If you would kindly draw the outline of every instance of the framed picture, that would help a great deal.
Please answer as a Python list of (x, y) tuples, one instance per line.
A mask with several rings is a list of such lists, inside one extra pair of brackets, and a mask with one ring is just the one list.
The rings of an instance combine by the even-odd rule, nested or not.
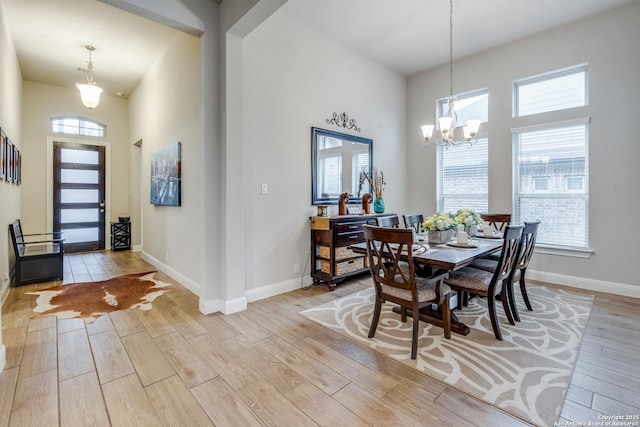
[(181, 206), (181, 142), (177, 142), (173, 144), (153, 153), (151, 159), (151, 172), (150, 201), (153, 205), (176, 206)]
[(6, 144), (6, 161), (5, 159), (6, 166), (6, 181), (13, 182), (13, 153), (14, 151), (12, 142), (9, 138), (5, 138)]
[(17, 185), (21, 185), (21, 180), (22, 172), (21, 174), (22, 157), (22, 153), (17, 149), (16, 148), (15, 155), (15, 163), (14, 180)]
[(4, 132), (0, 128), (0, 181), (6, 179), (7, 168), (6, 155), (6, 136)]

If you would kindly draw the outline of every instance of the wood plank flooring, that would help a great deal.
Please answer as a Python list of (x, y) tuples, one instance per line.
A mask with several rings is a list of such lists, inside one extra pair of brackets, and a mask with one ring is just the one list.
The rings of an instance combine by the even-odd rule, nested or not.
[[(495, 408), (318, 325), (297, 314), (302, 310), (370, 286), (368, 276), (339, 285), (334, 292), (313, 287), (250, 303), (247, 311), (226, 316), (218, 314), (205, 316), (198, 311), (198, 297), (181, 286), (157, 299), (151, 311), (128, 310), (108, 314), (87, 325), (82, 320), (30, 319), (36, 296), (25, 295), (25, 291), (48, 288), (55, 282), (12, 288), (2, 309), (3, 340), (7, 353), (7, 364), (0, 374), (0, 426), (149, 426), (190, 425), (241, 426), (392, 425), (523, 426), (527, 424)], [(598, 293), (559, 423), (599, 422), (599, 416), (632, 416), (640, 414), (640, 300)], [(154, 269), (137, 254), (126, 252), (99, 252), (68, 255), (65, 259), (65, 283), (96, 280)], [(164, 275), (161, 280), (176, 283)]]

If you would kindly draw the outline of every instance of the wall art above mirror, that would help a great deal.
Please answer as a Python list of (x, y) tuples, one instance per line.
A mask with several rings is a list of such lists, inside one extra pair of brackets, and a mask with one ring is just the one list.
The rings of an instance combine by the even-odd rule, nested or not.
[(337, 204), (341, 194), (346, 192), (350, 194), (349, 203), (360, 203), (364, 194), (371, 192), (368, 182), (363, 177), (363, 172), (369, 173), (372, 169), (373, 147), (373, 140), (343, 133), (312, 127), (311, 131), (312, 141), (312, 205), (330, 205)]

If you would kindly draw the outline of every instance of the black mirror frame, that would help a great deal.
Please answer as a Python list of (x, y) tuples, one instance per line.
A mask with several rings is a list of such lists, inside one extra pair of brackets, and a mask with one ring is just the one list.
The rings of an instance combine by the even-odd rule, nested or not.
[[(338, 205), (338, 198), (333, 198), (323, 199), (318, 197), (317, 179), (318, 143), (318, 137), (319, 135), (337, 138), (344, 140), (368, 145), (369, 151), (369, 171), (372, 171), (373, 157), (373, 140), (371, 139), (365, 138), (315, 127), (311, 127), (312, 153), (311, 159), (312, 165), (312, 206), (323, 205)], [(362, 193), (359, 198), (354, 195), (349, 200), (350, 203), (361, 203), (362, 199)]]

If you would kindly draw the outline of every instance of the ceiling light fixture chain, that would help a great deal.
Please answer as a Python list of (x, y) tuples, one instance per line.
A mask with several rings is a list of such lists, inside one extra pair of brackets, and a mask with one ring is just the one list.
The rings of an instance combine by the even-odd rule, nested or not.
[(466, 143), (473, 145), (477, 140), (477, 135), (481, 121), (479, 120), (468, 120), (467, 125), (463, 129), (463, 139), (455, 141), (455, 131), (457, 123), (457, 114), (454, 107), (455, 99), (453, 89), (453, 0), (450, 0), (449, 27), (449, 39), (450, 43), (449, 56), (449, 69), (450, 91), (447, 101), (447, 114), (439, 118), (440, 141), (433, 138), (434, 125), (426, 125), (422, 126), (422, 130), (425, 141), (423, 144), (424, 147), (428, 146), (428, 142), (437, 145), (442, 145), (447, 148), (453, 145), (460, 145)]
[(93, 78), (93, 68), (92, 53), (95, 49), (95, 47), (90, 45), (86, 45), (85, 47), (89, 52), (89, 60), (85, 61), (87, 65), (87, 71), (86, 75), (88, 84), (94, 85)]

